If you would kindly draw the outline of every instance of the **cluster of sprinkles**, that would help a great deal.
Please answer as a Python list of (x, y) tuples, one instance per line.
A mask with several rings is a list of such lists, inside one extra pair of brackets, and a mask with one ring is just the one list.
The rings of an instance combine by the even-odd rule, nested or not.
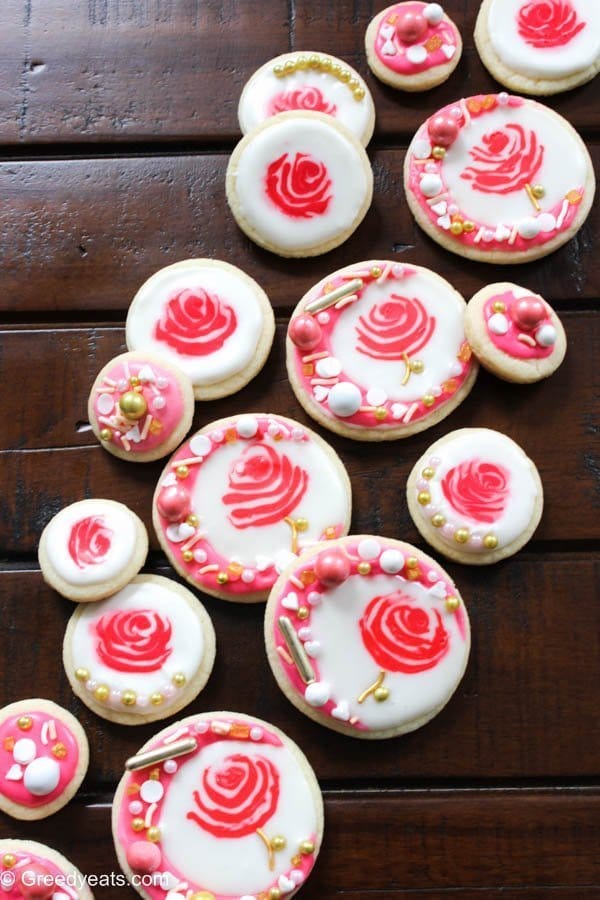
[(105, 442), (113, 442), (127, 452), (132, 449), (132, 445), (141, 444), (151, 435), (159, 435), (163, 427), (160, 416), (167, 405), (165, 393), (169, 386), (169, 379), (155, 373), (150, 365), (139, 365), (137, 374), (133, 374), (128, 361), (122, 361), (123, 377), (115, 379), (105, 375), (96, 390), (98, 395), (94, 402), (99, 424), (103, 426), (100, 431), (101, 440)]
[(364, 87), (358, 79), (354, 77), (351, 71), (336, 61), (325, 55), (314, 53), (307, 56), (301, 55), (293, 59), (289, 59), (285, 62), (276, 64), (273, 68), (273, 72), (279, 79), (293, 74), (297, 71), (309, 69), (326, 73), (331, 75), (347, 86), (356, 101), (360, 102), (364, 99), (366, 92)]

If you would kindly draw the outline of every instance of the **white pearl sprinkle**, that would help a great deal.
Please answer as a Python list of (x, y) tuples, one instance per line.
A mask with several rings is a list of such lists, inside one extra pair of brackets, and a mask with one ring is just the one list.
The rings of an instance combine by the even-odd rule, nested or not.
[(361, 405), (362, 399), (360, 390), (356, 385), (350, 382), (340, 382), (333, 386), (328, 396), (328, 404), (332, 412), (336, 415), (343, 418), (352, 416), (357, 412)]
[(433, 197), (440, 193), (442, 189), (442, 179), (437, 175), (431, 174), (427, 174), (422, 177), (420, 184), (420, 188), (423, 195), (429, 198)]
[(444, 11), (441, 5), (437, 3), (430, 3), (423, 9), (423, 15), (429, 24), (432, 26), (438, 25), (442, 20), (444, 16)]
[(494, 313), (489, 319), (487, 323), (489, 331), (496, 335), (503, 335), (507, 333), (509, 329), (509, 322), (506, 316), (501, 313)]
[(162, 799), (164, 792), (163, 786), (159, 780), (149, 779), (140, 786), (140, 796), (143, 801), (150, 804), (158, 802)]
[(238, 420), (236, 428), (238, 433), (242, 438), (249, 439), (255, 436), (258, 430), (258, 422), (254, 416), (243, 416)]
[(378, 557), (381, 549), (379, 544), (374, 538), (366, 538), (359, 542), (357, 549), (359, 557), (364, 560), (372, 560)]

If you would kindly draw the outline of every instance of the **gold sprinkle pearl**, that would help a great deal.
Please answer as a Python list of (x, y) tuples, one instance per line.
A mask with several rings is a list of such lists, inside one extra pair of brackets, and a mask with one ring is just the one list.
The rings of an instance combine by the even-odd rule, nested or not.
[(450, 226), (450, 230), (453, 235), (458, 236), (462, 234), (464, 229), (462, 222), (456, 221), (457, 222), (452, 222)]
[(475, 223), (469, 220), (465, 220), (462, 224), (463, 230), (466, 233), (472, 233), (475, 229)]
[(106, 685), (99, 685), (94, 691), (94, 695), (97, 700), (101, 702), (105, 702), (108, 698), (110, 694), (110, 688)]
[(310, 855), (314, 853), (315, 849), (315, 845), (311, 840), (307, 840), (301, 842), (299, 849), (302, 855)]
[(126, 418), (130, 419), (135, 421), (142, 418), (147, 413), (147, 402), (143, 395), (134, 391), (128, 391), (122, 395), (119, 401), (119, 408)]
[(187, 550), (182, 552), (182, 558), (184, 562), (192, 562), (194, 557), (193, 558), (193, 553), (191, 550)]
[(383, 686), (380, 686), (374, 690), (373, 695), (374, 699), (378, 702), (383, 702), (388, 699), (390, 692), (388, 688)]
[(2, 863), (5, 868), (11, 868), (15, 865), (17, 860), (15, 855), (11, 853), (5, 853), (2, 858)]
[(216, 900), (215, 896), (212, 892), (206, 891), (199, 891), (201, 892), (196, 892), (190, 895), (189, 900)]
[(276, 66), (275, 64), (273, 71), (276, 77), (280, 78), (284, 76), (284, 74), (285, 74), (283, 65), (279, 64), (277, 64)]
[(469, 533), (468, 529), (464, 528), (459, 528), (454, 532), (454, 537), (457, 543), (463, 544), (467, 542), (469, 538)]
[(279, 888), (275, 887), (273, 887), (268, 891), (268, 896), (269, 900), (280, 900), (281, 896), (281, 892)]
[(366, 93), (365, 89), (361, 86), (358, 86), (360, 87), (354, 89), (353, 94), (355, 98), (357, 101), (361, 101), (365, 97)]
[(492, 550), (496, 548), (498, 544), (498, 541), (495, 535), (490, 534), (485, 536), (483, 540), (484, 546), (488, 549)]
[(138, 376), (131, 376), (129, 380), (131, 386), (134, 387), (138, 386), (140, 384), (140, 380)]
[(126, 706), (134, 706), (137, 700), (137, 696), (135, 692), (131, 690), (127, 690), (122, 693), (121, 700), (122, 704)]
[(360, 575), (368, 575), (371, 571), (371, 563), (364, 561), (357, 564), (357, 570)]
[(163, 694), (156, 692), (151, 694), (150, 699), (150, 703), (155, 706), (158, 706), (162, 704), (164, 700)]
[(173, 685), (180, 688), (186, 684), (186, 677), (183, 673), (179, 672), (174, 674), (172, 680)]
[(145, 826), (144, 819), (140, 818), (134, 818), (131, 823), (131, 827), (133, 831), (138, 832), (143, 830)]
[(283, 850), (286, 846), (287, 842), (285, 837), (281, 835), (276, 835), (271, 838), (270, 843), (270, 847), (275, 851), (279, 851)]
[(438, 159), (443, 159), (446, 154), (446, 149), (440, 146), (434, 146), (432, 152), (433, 158)]
[(295, 526), (297, 531), (303, 532), (307, 530), (309, 526), (308, 519), (301, 517), (295, 520)]
[(409, 569), (413, 569), (417, 567), (418, 565), (418, 561), (416, 557), (411, 556), (406, 559), (406, 567)]
[(67, 756), (67, 749), (63, 742), (58, 742), (53, 745), (51, 751), (53, 755), (56, 759), (65, 759)]
[(323, 71), (327, 72), (331, 71), (332, 67), (332, 61), (329, 57), (325, 57), (323, 58), (322, 58), (320, 67)]
[(197, 527), (199, 523), (199, 521), (198, 516), (194, 514), (190, 514), (187, 518), (186, 520), (187, 524), (191, 526), (192, 527)]
[(216, 578), (217, 583), (221, 585), (228, 583), (229, 579), (229, 577), (227, 573), (222, 571), (217, 573)]
[(382, 269), (378, 266), (373, 266), (371, 269), (371, 276), (375, 278), (376, 278), (380, 277), (382, 273)]
[(312, 68), (318, 68), (320, 65), (320, 58), (317, 54), (312, 54), (309, 58), (309, 66)]
[(161, 836), (160, 829), (155, 826), (151, 826), (146, 833), (147, 839), (151, 842), (155, 843), (161, 840)]
[(542, 199), (545, 195), (545, 188), (540, 184), (536, 184), (532, 186), (532, 192), (533, 196), (537, 199)]
[(20, 730), (28, 731), (32, 728), (33, 722), (32, 718), (29, 716), (21, 716), (17, 721), (17, 725)]
[(90, 679), (90, 673), (88, 669), (82, 667), (75, 670), (75, 677), (78, 681), (85, 682)]
[(187, 465), (178, 465), (175, 470), (177, 478), (183, 479), (187, 477), (189, 473), (189, 469)]
[(293, 61), (289, 60), (284, 63), (284, 70), (286, 74), (292, 74), (295, 70), (295, 65)]
[(414, 580), (418, 580), (420, 576), (420, 570), (418, 569), (409, 569), (407, 572), (406, 576), (408, 580), (412, 581)]
[(492, 307), (494, 311), (500, 313), (504, 313), (506, 309), (504, 302), (500, 301), (495, 301)]
[(420, 491), (417, 496), (418, 503), (425, 506), (429, 504), (431, 500), (431, 494), (427, 491)]
[(296, 60), (296, 67), (301, 70), (308, 68), (309, 63), (307, 57), (303, 56), (299, 56)]
[(445, 523), (445, 518), (442, 514), (438, 513), (432, 517), (431, 522), (434, 527), (438, 528), (442, 527)]
[(296, 615), (297, 615), (298, 619), (302, 620), (306, 620), (309, 616), (310, 612), (307, 606), (300, 606), (297, 611)]
[(422, 397), (422, 402), (425, 407), (432, 407), (435, 402), (435, 398), (432, 394), (427, 394)]
[(112, 437), (112, 433), (111, 429), (107, 428), (102, 428), (100, 432), (100, 436), (101, 440), (105, 441), (109, 441)]
[(456, 612), (460, 605), (460, 601), (458, 597), (454, 596), (451, 596), (446, 598), (445, 602), (445, 606), (448, 612)]
[(413, 373), (418, 374), (422, 373), (425, 367), (423, 361), (417, 359), (410, 362), (410, 369)]
[(435, 470), (431, 467), (425, 467), (422, 471), (422, 477), (427, 480), (429, 480), (433, 478), (435, 474)]
[(374, 416), (377, 421), (382, 421), (386, 419), (388, 414), (387, 410), (383, 407), (376, 407), (374, 412)]

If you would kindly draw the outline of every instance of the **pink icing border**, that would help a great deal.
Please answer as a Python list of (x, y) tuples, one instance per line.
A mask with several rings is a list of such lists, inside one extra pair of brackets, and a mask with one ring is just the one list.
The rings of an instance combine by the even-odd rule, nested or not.
[[(263, 724), (245, 720), (237, 720), (233, 717), (221, 717), (213, 719), (201, 715), (195, 723), (189, 723), (182, 728), (176, 724), (168, 734), (164, 732), (144, 747), (144, 752), (160, 747), (164, 747), (166, 739), (176, 734), (178, 739), (188, 736), (196, 737), (198, 747), (184, 757), (177, 757), (178, 769), (171, 775), (164, 770), (164, 762), (160, 768), (160, 781), (164, 788), (163, 798), (157, 803), (153, 818), (153, 822), (160, 822), (162, 806), (170, 785), (181, 765), (198, 755), (207, 746), (222, 740), (239, 740), (243, 742), (249, 741), (254, 745), (263, 743), (276, 747), (285, 747), (279, 736), (265, 728)], [(143, 839), (144, 832), (134, 832), (131, 828), (132, 814), (128, 808), (132, 800), (136, 800), (143, 804), (143, 811), (139, 814), (143, 819), (150, 804), (144, 803), (137, 789), (129, 793), (129, 788), (133, 785), (140, 785), (147, 780), (147, 769), (142, 769), (126, 775), (121, 785), (122, 791), (116, 831), (121, 846), (126, 852), (129, 845)], [(313, 834), (306, 837), (315, 844), (315, 850), (312, 854), (302, 855), (300, 864), (292, 868), (302, 873), (302, 881), (298, 883), (303, 884), (313, 868), (319, 849), (319, 835)], [(163, 900), (168, 891), (158, 885), (145, 887), (145, 891), (154, 900)], [(240, 727), (248, 731), (248, 735), (243, 737), (224, 733), (221, 726), (225, 723)], [(189, 878), (177, 870), (167, 862), (161, 861), (160, 871), (168, 871), (181, 881), (189, 882)], [(215, 900), (240, 900), (240, 895), (215, 894)], [(189, 884), (192, 891), (209, 890), (209, 886)], [(277, 886), (277, 879), (264, 889), (267, 893), (271, 887)], [(251, 731), (260, 730), (260, 736), (252, 737)], [(157, 768), (153, 765), (147, 768)]]
[[(0, 723), (0, 762), (3, 774), (0, 791), (8, 800), (28, 808), (36, 808), (52, 803), (66, 790), (76, 774), (79, 758), (79, 745), (77, 739), (62, 719), (44, 712), (23, 708), (20, 712), (12, 715)], [(61, 775), (58, 785), (52, 792), (42, 796), (35, 796), (29, 793), (24, 786), (23, 781), (6, 781), (4, 776), (15, 762), (13, 758), (12, 750), (5, 749), (4, 741), (12, 736), (15, 742), (21, 738), (29, 738), (35, 741), (38, 748), (37, 758), (46, 757), (56, 760), (61, 768)], [(49, 740), (45, 746), (42, 742), (41, 733), (43, 724), (52, 720), (55, 722), (57, 737)], [(51, 752), (52, 745), (61, 741), (67, 749), (66, 759), (56, 759)], [(17, 726), (18, 718), (29, 716), (34, 722), (30, 730), (23, 730)]]
[[(69, 884), (64, 883), (66, 878), (73, 878), (74, 873), (72, 869), (66, 870), (61, 868), (52, 860), (44, 856), (23, 850), (4, 850), (0, 855), (0, 874), (7, 872), (13, 873), (16, 878), (21, 870), (32, 864), (39, 865), (58, 881), (57, 890), (64, 893), (73, 898), (79, 897), (79, 893)], [(7, 890), (3, 883), (0, 887), (0, 896), (5, 900), (23, 900), (23, 895), (16, 885)], [(16, 864), (8, 868), (2, 862), (2, 857), (7, 853), (13, 854), (16, 858)]]
[[(546, 347), (537, 344), (533, 347), (522, 341), (518, 340), (518, 334), (524, 333), (534, 338), (534, 332), (519, 328), (509, 314), (512, 303), (519, 301), (512, 290), (506, 292), (492, 296), (486, 302), (483, 309), (483, 313), (487, 336), (497, 349), (515, 358), (524, 360), (548, 358), (554, 351), (554, 345)], [(504, 302), (506, 308), (505, 315), (509, 323), (509, 328), (506, 334), (498, 335), (491, 331), (487, 326), (490, 317), (497, 313), (493, 308), (493, 304), (498, 301)], [(549, 311), (544, 319), (536, 328), (546, 324), (554, 325)], [(543, 301), (547, 311), (549, 306)], [(535, 295), (537, 299), (542, 300), (539, 296)]]
[[(391, 56), (382, 53), (382, 49), (387, 41), (381, 34), (382, 28), (389, 24), (393, 24), (395, 30), (396, 23), (389, 23), (390, 17), (408, 12), (420, 13), (429, 4), (424, 2), (404, 2), (389, 8), (379, 24), (375, 38), (374, 49), (378, 59), (384, 66), (401, 75), (414, 75), (443, 65), (447, 65), (455, 59), (460, 39), (460, 34), (456, 26), (445, 14), (442, 20), (436, 25), (428, 24), (427, 30), (419, 40), (412, 45), (404, 45), (395, 34), (393, 40), (397, 51), (395, 55)], [(421, 63), (414, 63), (407, 59), (405, 53), (405, 47), (414, 46), (421, 46), (433, 36), (438, 36), (442, 41), (442, 45), (434, 51), (428, 51), (426, 59)], [(440, 48), (443, 44), (455, 47), (455, 54), (449, 59)]]
[[(439, 175), (443, 186), (437, 198), (448, 198), (448, 189), (445, 184), (443, 174), (444, 159), (435, 159), (431, 156), (426, 160), (417, 160), (412, 149), (416, 140), (421, 140), (431, 144), (427, 120), (417, 131), (409, 149), (409, 154), (407, 186), (422, 212), (434, 227), (447, 237), (479, 252), (485, 253), (493, 251), (520, 252), (543, 245), (571, 227), (584, 194), (584, 186), (577, 186), (573, 188), (582, 198), (576, 203), (569, 203), (562, 217), (563, 204), (568, 201), (562, 200), (551, 209), (543, 211), (554, 216), (556, 220), (562, 219), (560, 227), (547, 232), (541, 231), (535, 238), (525, 239), (515, 231), (515, 237), (511, 233), (510, 239), (500, 240), (496, 238), (497, 225), (487, 227), (486, 223), (476, 222), (474, 230), (456, 235), (438, 225), (439, 213), (435, 212), (436, 198), (425, 198), (420, 189), (420, 178), (425, 173)], [(447, 114), (456, 120), (460, 128), (465, 126), (465, 108), (471, 118), (496, 110), (497, 106), (518, 107), (529, 101), (502, 92), (496, 95), (476, 95), (445, 106), (430, 118)], [(478, 110), (469, 109), (468, 104), (478, 104), (482, 107)], [(457, 206), (454, 215), (460, 215), (461, 211)], [(470, 218), (465, 214), (463, 218)]]

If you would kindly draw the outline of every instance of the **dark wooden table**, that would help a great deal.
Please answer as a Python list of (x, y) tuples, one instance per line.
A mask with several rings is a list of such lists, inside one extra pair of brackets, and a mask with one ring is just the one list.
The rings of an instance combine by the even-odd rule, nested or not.
[[(224, 415), (260, 408), (306, 420), (286, 381), (282, 345), (288, 315), (305, 289), (329, 271), (364, 258), (398, 258), (429, 266), (446, 277), (467, 297), (488, 281), (513, 279), (542, 294), (560, 311), (570, 340), (566, 363), (549, 381), (528, 387), (506, 385), (483, 373), (468, 400), (451, 418), (422, 435), (381, 447), (328, 437), (349, 468), (354, 491), (353, 531), (381, 533), (422, 544), (407, 512), (403, 488), (411, 466), (431, 442), (453, 427), (492, 426), (514, 437), (539, 466), (547, 496), (544, 517), (532, 543), (514, 559), (480, 570), (448, 564), (470, 608), (474, 642), (467, 675), (449, 706), (430, 725), (404, 738), (376, 743), (351, 740), (319, 727), (295, 711), (276, 687), (262, 648), (262, 607), (246, 608), (202, 597), (216, 626), (219, 652), (210, 684), (188, 711), (236, 709), (274, 721), (304, 748), (323, 786), (326, 802), (326, 838), (321, 856), (303, 898), (391, 898), (584, 898), (600, 896), (599, 690), (600, 671), (598, 539), (600, 535), (600, 388), (597, 361), (600, 355), (598, 203), (580, 234), (555, 255), (524, 267), (496, 268), (461, 260), (437, 247), (416, 227), (404, 201), (401, 175), (405, 144), (424, 117), (457, 97), (499, 89), (480, 64), (472, 38), (477, 2), (447, 0), (446, 7), (462, 29), (466, 53), (448, 83), (424, 95), (410, 96), (385, 88), (367, 74), (362, 41), (367, 21), (385, 4), (359, 0), (221, 0), (3, 0), (0, 10), (0, 110), (1, 420), (0, 573), (2, 636), (0, 702), (40, 695), (64, 704), (80, 718), (91, 740), (91, 767), (78, 798), (50, 820), (27, 824), (0, 817), (0, 835), (41, 839), (67, 854), (83, 871), (103, 875), (117, 868), (109, 830), (109, 804), (125, 759), (158, 727), (125, 728), (100, 720), (74, 698), (61, 667), (61, 639), (73, 606), (44, 586), (36, 562), (37, 541), (44, 524), (63, 506), (82, 497), (114, 497), (130, 505), (151, 528), (150, 501), (162, 464), (130, 465), (108, 455), (95, 442), (86, 423), (86, 397), (95, 373), (124, 347), (124, 316), (135, 290), (156, 268), (190, 256), (215, 256), (242, 266), (266, 288), (278, 316), (278, 333), (267, 369), (234, 398), (196, 405), (195, 427)], [(325, 50), (347, 60), (367, 77), (377, 108), (377, 130), (369, 151), (375, 174), (375, 199), (364, 223), (345, 245), (322, 258), (287, 262), (255, 247), (239, 231), (226, 208), (223, 173), (238, 135), (236, 104), (245, 79), (263, 62), (287, 49)], [(549, 101), (578, 128), (599, 162), (598, 81)], [(154, 540), (145, 571), (172, 574)], [(98, 888), (100, 899), (134, 895), (128, 889)]]

